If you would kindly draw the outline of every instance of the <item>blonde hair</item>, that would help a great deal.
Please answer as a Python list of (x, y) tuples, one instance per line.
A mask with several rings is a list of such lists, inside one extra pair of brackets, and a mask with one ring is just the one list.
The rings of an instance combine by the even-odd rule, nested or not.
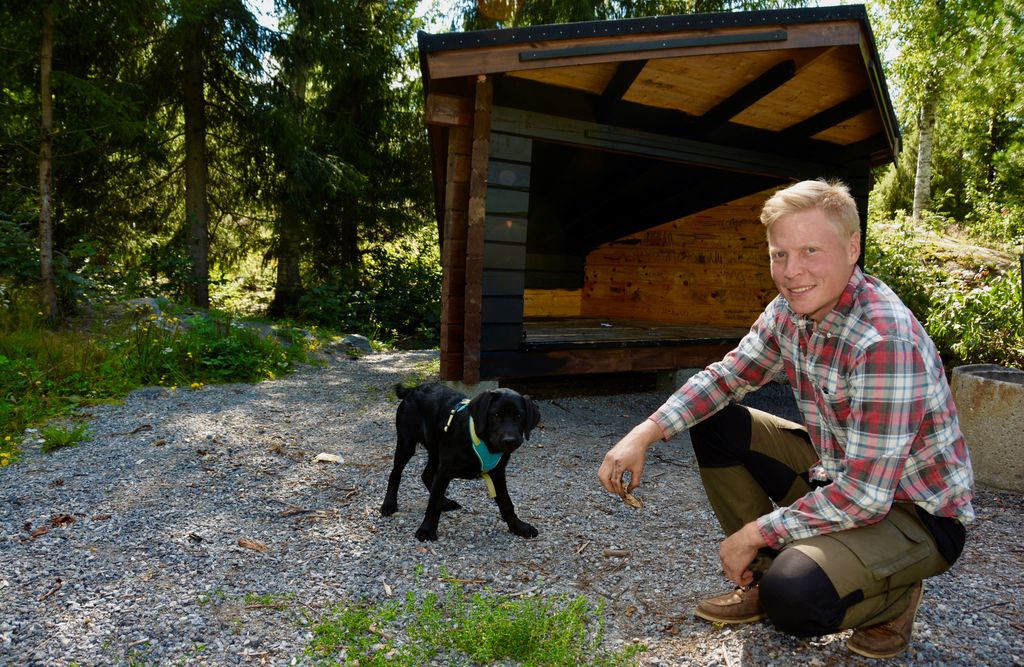
[(776, 192), (765, 202), (760, 217), (762, 224), (767, 228), (781, 217), (813, 209), (821, 210), (829, 222), (833, 225), (843, 238), (848, 238), (860, 232), (860, 220), (856, 203), (850, 193), (848, 186), (840, 181), (827, 181), (820, 179), (803, 181)]

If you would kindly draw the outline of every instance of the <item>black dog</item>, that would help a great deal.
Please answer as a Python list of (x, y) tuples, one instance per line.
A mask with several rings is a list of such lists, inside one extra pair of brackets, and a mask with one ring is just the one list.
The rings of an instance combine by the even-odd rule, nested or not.
[[(510, 389), (500, 389), (484, 392), (471, 400), (444, 385), (434, 383), (412, 388), (396, 385), (395, 392), (402, 400), (396, 412), (397, 445), (381, 514), (390, 517), (397, 509), (397, 496), (403, 470), (414, 454), (418, 442), (428, 451), (428, 459), (421, 477), (430, 494), (424, 519), (415, 535), (420, 542), (437, 540), (437, 525), (441, 512), (461, 508), (458, 503), (445, 496), (452, 479), (472, 479), (489, 475), (488, 488), (511, 532), (526, 538), (533, 538), (539, 533), (535, 528), (517, 517), (507, 489), (505, 471), (511, 453), (521, 445), (540, 420), (539, 410), (533, 400)], [(472, 422), (477, 440), (475, 451), (470, 426)]]

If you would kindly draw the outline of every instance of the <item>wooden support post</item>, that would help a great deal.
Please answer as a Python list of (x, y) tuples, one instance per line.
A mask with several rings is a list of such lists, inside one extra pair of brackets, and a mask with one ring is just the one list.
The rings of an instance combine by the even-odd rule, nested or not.
[(463, 364), (465, 305), (465, 271), (469, 172), (472, 131), (470, 127), (452, 127), (449, 134), (447, 161), (444, 210), (444, 225), (442, 237), (442, 278), (440, 346), (441, 350), (440, 377), (445, 380), (458, 381), (462, 379)]
[(490, 133), (493, 86), (492, 80), (483, 74), (477, 79), (474, 109), (473, 139), (471, 155), (466, 251), (465, 307), (463, 381), (468, 384), (478, 383), (480, 379), (480, 361), (483, 265), (488, 166), (490, 150)]

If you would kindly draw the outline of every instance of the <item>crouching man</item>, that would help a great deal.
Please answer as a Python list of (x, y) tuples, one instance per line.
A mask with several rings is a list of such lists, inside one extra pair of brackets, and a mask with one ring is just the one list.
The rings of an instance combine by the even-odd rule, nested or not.
[[(606, 489), (622, 496), (640, 484), (649, 445), (689, 428), (704, 488), (727, 538), (719, 545), (722, 568), (737, 589), (700, 602), (695, 612), (700, 618), (723, 623), (742, 623), (767, 618), (781, 631), (805, 638), (854, 628), (847, 647), (861, 655), (879, 658), (895, 656), (906, 649), (923, 592), (922, 580), (942, 573), (956, 561), (965, 543), (965, 524), (974, 519), (972, 469), (940, 358), (926, 331), (889, 287), (858, 268), (861, 241), (857, 206), (844, 184), (807, 180), (775, 193), (764, 205), (760, 218), (766, 228), (771, 272), (779, 292), (733, 351), (689, 380), (648, 419), (634, 428), (607, 453), (597, 475)], [(770, 381), (780, 370), (786, 373), (805, 423), (800, 425), (732, 402)]]

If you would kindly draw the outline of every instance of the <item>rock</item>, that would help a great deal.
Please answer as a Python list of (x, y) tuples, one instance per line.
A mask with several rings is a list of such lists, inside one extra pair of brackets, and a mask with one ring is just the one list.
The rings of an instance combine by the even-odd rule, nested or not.
[(353, 351), (359, 355), (372, 354), (374, 351), (368, 338), (358, 334), (349, 334), (342, 339), (341, 344), (345, 346), (347, 351)]

